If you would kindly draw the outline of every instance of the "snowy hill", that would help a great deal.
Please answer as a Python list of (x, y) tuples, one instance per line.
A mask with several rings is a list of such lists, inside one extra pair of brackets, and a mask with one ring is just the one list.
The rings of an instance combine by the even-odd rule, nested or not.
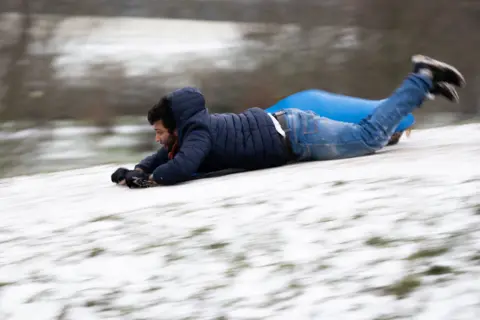
[(102, 166), (85, 169), (0, 180), (0, 319), (59, 319), (357, 319), (362, 320), (407, 318), (441, 320), (480, 319), (480, 145), (480, 124), (413, 131), (412, 136), (373, 156), (337, 161), (317, 162), (201, 180), (177, 186), (132, 190), (110, 183), (110, 174), (117, 166)]

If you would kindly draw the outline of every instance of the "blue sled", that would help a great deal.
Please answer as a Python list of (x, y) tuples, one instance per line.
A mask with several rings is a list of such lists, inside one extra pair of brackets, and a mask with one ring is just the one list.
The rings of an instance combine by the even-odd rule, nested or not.
[[(302, 110), (309, 110), (314, 112), (321, 116), (334, 120), (352, 123), (358, 123), (363, 119), (369, 116), (379, 104), (385, 100), (370, 100), (332, 93), (321, 90), (311, 89), (296, 93), (286, 97), (264, 111), (272, 113), (283, 109), (292, 108), (296, 108)], [(395, 130), (395, 132), (402, 132), (413, 125), (415, 121), (413, 114), (408, 114), (400, 123)]]

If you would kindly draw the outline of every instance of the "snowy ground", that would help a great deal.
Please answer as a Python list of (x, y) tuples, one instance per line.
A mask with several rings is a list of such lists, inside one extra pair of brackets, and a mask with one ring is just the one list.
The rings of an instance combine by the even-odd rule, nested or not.
[(393, 319), (402, 318), (429, 319), (480, 319), (480, 124), (415, 131), (411, 137), (377, 155), (349, 160), (310, 163), (196, 181), (180, 186), (133, 190), (113, 185), (109, 176), (115, 167), (108, 166), (0, 180), (0, 319), (223, 319)]

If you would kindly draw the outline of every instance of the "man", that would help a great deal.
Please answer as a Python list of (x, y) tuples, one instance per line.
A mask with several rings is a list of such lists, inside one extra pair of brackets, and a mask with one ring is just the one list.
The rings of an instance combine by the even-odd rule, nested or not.
[(374, 153), (386, 145), (403, 117), (420, 107), (428, 96), (435, 95), (442, 96), (454, 102), (458, 102), (458, 95), (454, 87), (464, 87), (466, 83), (461, 73), (452, 66), (422, 55), (412, 56), (413, 69), (400, 86), (367, 117), (357, 124), (338, 121), (319, 116), (313, 112), (290, 108), (271, 114), (259, 108), (251, 108), (240, 114), (209, 114), (205, 106), (204, 96), (196, 89), (188, 87), (175, 91), (164, 97), (148, 111), (148, 120), (156, 132), (156, 140), (165, 147), (138, 163), (133, 170), (119, 168), (111, 175), (112, 182), (125, 184), (131, 188), (140, 188), (158, 185), (171, 185), (190, 180), (198, 173), (212, 172), (224, 169), (238, 169), (253, 170), (280, 166), (293, 162), (338, 159), (362, 156)]

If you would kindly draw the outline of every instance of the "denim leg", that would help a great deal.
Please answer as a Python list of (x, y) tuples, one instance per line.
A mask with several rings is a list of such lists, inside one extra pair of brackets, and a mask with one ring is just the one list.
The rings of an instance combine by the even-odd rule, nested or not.
[(358, 124), (337, 121), (322, 117), (311, 111), (302, 111), (298, 109), (286, 109), (285, 112), (289, 129), (287, 135), (292, 144), (292, 150), (298, 157), (298, 161), (336, 159), (360, 156), (370, 154), (384, 147), (388, 142), (395, 129), (404, 117), (422, 104), (432, 85), (432, 81), (427, 76), (412, 74), (407, 77), (399, 88), (395, 90), (391, 96), (383, 101), (373, 112), (370, 116), (364, 119)]
[(375, 109), (371, 116), (364, 119), (359, 123), (362, 140), (369, 146), (375, 150), (379, 150), (387, 144), (395, 129), (405, 116), (412, 112), (416, 108), (420, 106), (424, 101), (428, 93), (432, 87), (432, 81), (428, 76), (416, 74), (411, 74), (406, 78), (401, 86), (387, 99)]

